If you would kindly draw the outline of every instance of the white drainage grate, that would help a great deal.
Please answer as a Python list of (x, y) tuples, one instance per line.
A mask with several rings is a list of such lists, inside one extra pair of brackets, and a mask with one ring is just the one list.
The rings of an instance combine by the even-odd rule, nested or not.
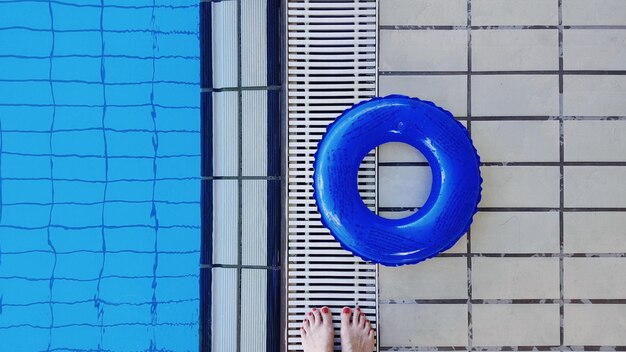
[[(377, 309), (377, 270), (375, 265), (362, 262), (342, 249), (321, 223), (313, 198), (312, 180), (314, 155), (316, 147), (328, 124), (351, 105), (375, 96), (376, 80), (377, 0), (287, 0), (287, 87), (288, 161), (287, 223), (288, 231), (287, 260), (287, 342), (289, 351), (301, 350), (299, 328), (306, 312), (312, 307), (329, 306), (334, 312), (339, 313), (341, 307), (359, 305), (375, 325)], [(372, 210), (376, 209), (376, 157), (373, 153), (364, 160), (359, 177), (359, 188), (366, 203)], [(334, 324), (338, 327), (338, 313)]]

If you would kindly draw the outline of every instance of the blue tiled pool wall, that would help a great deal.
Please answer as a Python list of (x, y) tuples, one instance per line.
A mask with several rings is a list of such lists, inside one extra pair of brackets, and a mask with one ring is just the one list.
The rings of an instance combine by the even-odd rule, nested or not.
[(61, 1), (11, 0), (0, 1), (0, 351), (197, 351), (199, 335), (200, 179), (199, 10), (196, 1)]

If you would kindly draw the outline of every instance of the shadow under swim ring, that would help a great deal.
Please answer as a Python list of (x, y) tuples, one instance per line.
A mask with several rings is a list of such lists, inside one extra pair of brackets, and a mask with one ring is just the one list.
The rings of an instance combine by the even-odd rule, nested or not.
[[(393, 95), (382, 98), (376, 98), (360, 103), (345, 111), (329, 126), (319, 145), (315, 155), (313, 180), (314, 196), (324, 226), (328, 228), (343, 248), (366, 260), (391, 266), (418, 263), (452, 247), (469, 228), (481, 197), (481, 179), (479, 167), (479, 157), (464, 126), (453, 118), (452, 114), (430, 102), (398, 95)], [(425, 156), (430, 165), (433, 177), (431, 192), (424, 206), (417, 212), (403, 219), (386, 219), (375, 214), (368, 209), (360, 197), (357, 186), (357, 173), (361, 162), (371, 149), (388, 142), (403, 142), (415, 147)]]

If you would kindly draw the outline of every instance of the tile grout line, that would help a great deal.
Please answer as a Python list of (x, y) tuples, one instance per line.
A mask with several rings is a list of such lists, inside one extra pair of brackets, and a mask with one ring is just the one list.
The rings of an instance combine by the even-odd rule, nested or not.
[[(581, 75), (604, 76), (621, 76), (626, 75), (626, 70), (470, 70), (472, 75), (491, 76), (495, 75), (506, 76), (548, 75)], [(466, 76), (468, 71), (452, 70), (435, 70), (431, 71), (415, 70), (381, 70), (377, 73), (382, 76)]]
[(440, 257), (446, 257), (450, 258), (455, 257), (464, 257), (468, 256), (472, 257), (503, 258), (561, 258), (559, 257), (568, 258), (626, 258), (626, 253), (573, 253), (569, 254), (551, 253), (473, 253), (469, 254), (465, 253), (442, 253), (437, 256)]
[[(471, 116), (472, 121), (480, 121), (484, 122), (499, 121), (513, 121), (517, 122), (524, 121), (558, 121), (560, 116), (536, 115), (514, 116), (510, 115), (508, 116)], [(583, 115), (573, 116), (567, 116), (561, 116), (564, 121), (578, 120), (581, 121), (622, 121), (626, 120), (626, 115), (600, 116)], [(454, 118), (460, 121), (465, 121), (469, 118), (465, 116), (454, 116)], [(16, 131), (8, 131), (12, 133)]]
[[(552, 207), (478, 207), (478, 212), (557, 212), (561, 210), (558, 206), (554, 208)], [(626, 207), (605, 207), (607, 208), (599, 207), (580, 208), (574, 207), (563, 207), (562, 212), (626, 212)], [(420, 207), (380, 207), (380, 211), (387, 212), (391, 212), (410, 211), (419, 210)]]
[(214, 180), (223, 181), (246, 180), (251, 180), (272, 181), (279, 181), (281, 180), (280, 176), (202, 176), (202, 180)]
[(282, 86), (278, 85), (256, 86), (243, 86), (239, 83), (238, 86), (231, 87), (211, 88), (201, 88), (201, 92), (214, 92), (216, 93), (225, 92), (252, 91), (273, 91), (280, 90)]
[[(473, 30), (487, 30), (491, 31), (506, 30), (558, 30), (560, 26), (548, 25), (476, 25), (472, 26), (454, 25), (381, 25), (379, 29), (384, 30), (409, 31), (410, 30), (418, 31), (437, 30), (467, 30), (469, 26)], [(561, 26), (565, 29), (592, 30), (621, 30), (626, 29), (626, 25), (569, 25), (567, 26)]]
[[(99, 271), (96, 292), (97, 302), (95, 305), (98, 311), (100, 334), (100, 340), (99, 344), (102, 344), (104, 332), (104, 308), (100, 306), (101, 297), (101, 293), (100, 289), (106, 262), (107, 247), (106, 246), (105, 223), (105, 218), (106, 208), (103, 203), (101, 214), (101, 220), (102, 226), (100, 231), (101, 237), (101, 243), (102, 257), (101, 266)], [(104, 204), (107, 198), (107, 193), (109, 181), (108, 143), (106, 130), (107, 96), (107, 91), (106, 86), (102, 85), (102, 99), (103, 97), (101, 120), (104, 151), (104, 159), (105, 165), (103, 195), (102, 199)], [(104, 35), (102, 31), (104, 27), (104, 1), (100, 0), (100, 19), (99, 23), (100, 35), (100, 79), (103, 84), (106, 80), (105, 45)]]
[(280, 266), (264, 265), (242, 264), (243, 265), (233, 264), (222, 264), (216, 263), (211, 265), (207, 264), (202, 264), (200, 267), (203, 269), (217, 268), (232, 269), (240, 269), (238, 268), (244, 269), (267, 270), (280, 270)]
[[(594, 162), (588, 161), (562, 162), (535, 162), (529, 161), (514, 162), (500, 161), (492, 161), (488, 162), (481, 162), (479, 166), (490, 167), (554, 167), (562, 165), (565, 166), (605, 166), (609, 167), (614, 166), (626, 166), (626, 161), (620, 161)], [(381, 167), (425, 167), (430, 165), (426, 162), (400, 161), (398, 162), (381, 162), (379, 163)]]
[(562, 10), (563, 0), (558, 0), (558, 44), (559, 66), (558, 78), (559, 84), (559, 167), (560, 177), (559, 181), (560, 185), (559, 192), (559, 339), (560, 351), (563, 351), (565, 342), (564, 339), (564, 127), (563, 92), (563, 74), (564, 70), (563, 59), (563, 14)]
[[(467, 0), (467, 24), (466, 28), (467, 32), (467, 83), (467, 101), (466, 112), (467, 118), (466, 123), (470, 141), (471, 139), (471, 125), (472, 109), (471, 105), (472, 65), (472, 23), (471, 0)], [(472, 254), (471, 239), (471, 224), (467, 231), (467, 282), (467, 293), (468, 297), (467, 302), (467, 349), (471, 351), (473, 348), (473, 328), (472, 313), (473, 315), (472, 302), (473, 295), (472, 288)]]
[[(528, 115), (524, 116), (472, 116), (473, 121), (552, 121), (552, 120), (556, 121), (560, 118), (558, 116), (536, 115)], [(561, 117), (565, 121), (575, 120), (586, 121), (622, 121), (626, 120), (626, 115), (602, 116), (581, 115), (575, 116), (568, 116), (566, 115)], [(467, 119), (467, 117), (455, 116), (456, 119), (462, 121)]]
[[(473, 305), (517, 305), (540, 304), (559, 304), (560, 299), (542, 298), (537, 299), (472, 299), (471, 301)], [(448, 305), (459, 305), (467, 302), (467, 299), (458, 299), (454, 298), (446, 299), (439, 299), (419, 298), (417, 299), (389, 299), (381, 300), (381, 304), (394, 305), (416, 305), (425, 304)], [(598, 304), (607, 304), (611, 305), (620, 304), (626, 304), (626, 299), (604, 299), (582, 298), (578, 298), (576, 299), (567, 299), (563, 301), (569, 304), (583, 305)]]
[[(241, 351), (242, 316), (242, 275), (243, 271), (242, 266), (242, 246), (243, 228), (242, 211), (243, 201), (242, 197), (243, 179), (242, 180), (243, 172), (242, 152), (243, 142), (242, 123), (243, 119), (242, 112), (242, 91), (240, 88), (237, 92), (237, 119), (238, 129), (238, 172), (237, 185), (238, 189), (237, 196), (238, 209), (237, 236), (238, 247), (237, 264), (237, 298), (236, 309), (237, 313), (236, 352)], [(237, 24), (237, 86), (240, 87), (242, 86), (242, 29), (242, 8), (242, 0), (236, 0)]]
[[(155, 201), (155, 195), (157, 187), (156, 177), (157, 178), (159, 135), (156, 131), (157, 129), (157, 112), (154, 103), (154, 99), (156, 68), (156, 59), (155, 57), (158, 46), (157, 34), (152, 33), (152, 40), (151, 81), (150, 89), (151, 87), (150, 95), (152, 126), (154, 131), (152, 140), (154, 155), (152, 162), (153, 175), (151, 205), (151, 216), (154, 222), (154, 258), (152, 270), (152, 282), (151, 323), (155, 326), (158, 322), (157, 275), (159, 260), (159, 244), (158, 240), (159, 236), (159, 223), (157, 207)], [(156, 0), (152, 0), (151, 19), (151, 24), (155, 30), (156, 22), (155, 12)], [(154, 348), (158, 347), (156, 330), (153, 325), (151, 344), (154, 343)]]
[[(568, 345), (564, 346), (554, 345), (505, 345), (503, 346), (480, 346), (475, 348), (474, 351), (556, 351), (562, 347), (567, 351), (626, 351), (626, 345), (587, 345), (583, 346), (575, 345)], [(417, 349), (412, 346), (382, 346), (380, 351), (406, 351), (417, 351), (466, 351), (466, 346), (421, 346)]]
[[(55, 312), (53, 299), (55, 275), (58, 259), (58, 254), (52, 239), (51, 227), (53, 215), (55, 199), (54, 167), (53, 150), (53, 134), (50, 133), (48, 143), (50, 154), (49, 158), (50, 174), (51, 205), (49, 211), (46, 232), (47, 245), (53, 254), (53, 262), (48, 283), (49, 294), (48, 301), (48, 310), (50, 315), (50, 319), (47, 348), (50, 350), (53, 339), (53, 328), (55, 325)], [(50, 127), (50, 132), (54, 129), (57, 114), (54, 84), (52, 80), (53, 67), (55, 48), (54, 13), (51, 1), (48, 1), (48, 7), (51, 31), (52, 36), (49, 59), (49, 68), (48, 75), (50, 94), (52, 102), (52, 107)], [(99, 295), (100, 281), (98, 281), (96, 297), (99, 300)], [(106, 155), (106, 135), (103, 131), (105, 150)], [(106, 183), (103, 195), (103, 200), (106, 200)], [(99, 275), (101, 278), (104, 267), (104, 260)], [(97, 301), (95, 307), (100, 317), (100, 313)], [(104, 231), (102, 228), (101, 235), (104, 244)], [(104, 128), (104, 109), (102, 115), (102, 123)], [(104, 217), (104, 204), (102, 210), (102, 220)], [(100, 339), (102, 339), (102, 327), (100, 330)], [(102, 22), (100, 22), (100, 29), (102, 29)], [(106, 94), (103, 86), (103, 94)], [(106, 176), (106, 167), (105, 169), (105, 178)]]

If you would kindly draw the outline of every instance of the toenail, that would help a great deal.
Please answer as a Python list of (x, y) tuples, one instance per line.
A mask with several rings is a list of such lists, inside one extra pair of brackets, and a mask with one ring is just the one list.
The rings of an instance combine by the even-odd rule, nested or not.
[(322, 310), (323, 313), (328, 313), (329, 311), (330, 310), (326, 307), (323, 307)]
[(357, 307), (356, 310), (360, 312), (360, 308)]
[(365, 314), (363, 313), (359, 314), (362, 316), (365, 316)]
[(315, 312), (316, 310), (316, 308), (312, 308), (312, 311)]
[(346, 307), (343, 308), (343, 313), (350, 313), (350, 308)]
[(308, 315), (311, 316), (312, 316), (312, 312), (309, 312)]

